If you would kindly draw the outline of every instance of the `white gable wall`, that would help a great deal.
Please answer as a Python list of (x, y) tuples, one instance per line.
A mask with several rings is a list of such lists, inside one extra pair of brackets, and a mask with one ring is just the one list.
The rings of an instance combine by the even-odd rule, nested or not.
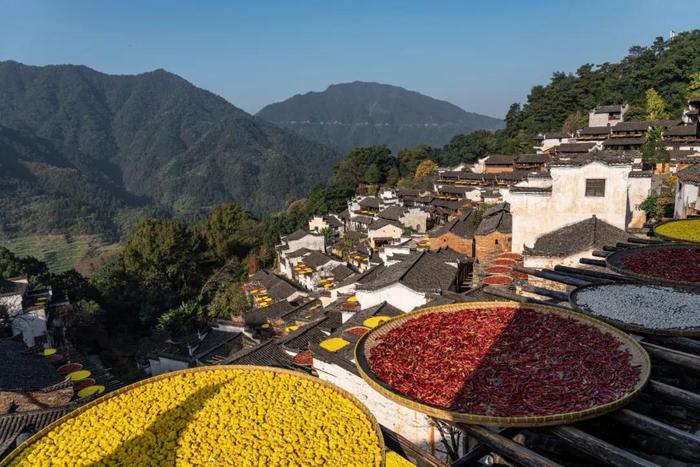
[[(589, 218), (593, 215), (606, 222), (623, 230), (627, 228), (628, 196), (628, 176), (632, 165), (610, 166), (596, 161), (581, 167), (551, 167), (552, 194), (510, 193), (511, 212), (513, 217), (513, 242), (512, 251), (521, 253), (525, 244), (531, 248), (539, 237), (560, 228)], [(606, 179), (605, 197), (585, 197), (586, 179)]]
[(423, 293), (415, 291), (398, 282), (377, 290), (367, 291), (369, 290), (356, 290), (355, 295), (363, 310), (380, 304), (385, 302), (405, 312), (408, 312), (427, 303), (427, 299)]
[(365, 405), (376, 418), (379, 423), (404, 437), (417, 446), (428, 452), (435, 453), (435, 441), (440, 437), (428, 417), (420, 413), (400, 405), (386, 398), (372, 388), (361, 378), (336, 365), (314, 358), (313, 366), (318, 370), (319, 378), (335, 385), (349, 392)]

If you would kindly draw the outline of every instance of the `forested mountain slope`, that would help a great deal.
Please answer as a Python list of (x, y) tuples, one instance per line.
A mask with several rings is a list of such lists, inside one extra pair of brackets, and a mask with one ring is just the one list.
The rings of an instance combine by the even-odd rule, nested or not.
[[(340, 156), (333, 151), (250, 115), (210, 92), (197, 88), (182, 78), (162, 70), (131, 76), (106, 75), (83, 66), (66, 65), (37, 67), (8, 61), (0, 63), (0, 124), (6, 128), (0, 162), (15, 168), (3, 174), (2, 204), (21, 204), (30, 211), (48, 214), (48, 205), (41, 206), (25, 191), (11, 191), (27, 178), (26, 159), (38, 153), (50, 159), (44, 163), (56, 164), (51, 173), (42, 172), (42, 183), (59, 185), (66, 198), (61, 214), (66, 221), (82, 217), (83, 211), (72, 213), (71, 202), (84, 206), (84, 197), (108, 218), (111, 208), (154, 206), (185, 216), (226, 201), (235, 201), (258, 213), (271, 212), (302, 196), (315, 184), (327, 180)], [(13, 231), (27, 221), (17, 217), (17, 208), (1, 218), (0, 230)], [(106, 228), (102, 221), (86, 219), (88, 231)], [(23, 164), (17, 153), (7, 149), (13, 145), (22, 146)], [(57, 229), (37, 223), (32, 230), (53, 231)], [(95, 196), (89, 194), (93, 185), (105, 195)], [(26, 169), (22, 175), (18, 170), (18, 164)], [(60, 176), (54, 169), (61, 166)]]
[(276, 124), (290, 129), (307, 138), (336, 148), (345, 153), (355, 147), (385, 144), (396, 153), (400, 149), (418, 144), (443, 145), (455, 135), (481, 129), (495, 130), (503, 127), (502, 120), (466, 111), (448, 102), (435, 99), (400, 87), (377, 83), (354, 81), (356, 82), (330, 85), (324, 92), (311, 92), (301, 95), (296, 95), (282, 102), (271, 104), (262, 109), (257, 115)]

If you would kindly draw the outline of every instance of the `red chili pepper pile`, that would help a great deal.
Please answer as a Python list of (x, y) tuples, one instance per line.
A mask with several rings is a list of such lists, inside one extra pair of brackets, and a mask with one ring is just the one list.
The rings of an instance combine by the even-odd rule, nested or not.
[(700, 282), (700, 247), (690, 247), (686, 248), (670, 248), (656, 249), (652, 251), (646, 251), (642, 247), (634, 254), (627, 257), (624, 262), (624, 267), (635, 273), (657, 277), (669, 280), (689, 282)]
[(382, 336), (369, 355), (370, 367), (377, 376), (400, 393), (428, 404), (461, 412), (492, 416), (520, 416), (549, 415), (582, 410), (614, 401), (634, 389), (640, 377), (641, 367), (631, 365), (631, 354), (610, 334), (576, 320), (525, 308), (502, 307), (496, 308), (433, 313), (409, 320)]

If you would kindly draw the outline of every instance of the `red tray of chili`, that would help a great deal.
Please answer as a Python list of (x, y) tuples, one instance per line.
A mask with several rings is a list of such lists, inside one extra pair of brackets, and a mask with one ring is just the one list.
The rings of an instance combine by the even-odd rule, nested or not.
[(617, 251), (606, 258), (606, 262), (609, 268), (616, 272), (639, 280), (658, 284), (681, 285), (693, 287), (700, 287), (700, 246), (691, 244), (676, 243), (623, 249)]
[(356, 348), (356, 363), (362, 377), (378, 391), (398, 403), (435, 417), (459, 422), (499, 426), (540, 426), (573, 422), (600, 415), (624, 405), (641, 391), (649, 376), (650, 367), (648, 355), (632, 338), (611, 326), (589, 317), (558, 308), (512, 302), (478, 302), (457, 304), (419, 310), (393, 319), (361, 337)]

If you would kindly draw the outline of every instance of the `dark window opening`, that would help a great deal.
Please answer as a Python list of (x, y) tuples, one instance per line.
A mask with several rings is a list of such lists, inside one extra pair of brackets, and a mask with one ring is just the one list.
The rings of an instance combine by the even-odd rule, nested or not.
[(585, 196), (588, 197), (605, 197), (605, 179), (586, 179)]

